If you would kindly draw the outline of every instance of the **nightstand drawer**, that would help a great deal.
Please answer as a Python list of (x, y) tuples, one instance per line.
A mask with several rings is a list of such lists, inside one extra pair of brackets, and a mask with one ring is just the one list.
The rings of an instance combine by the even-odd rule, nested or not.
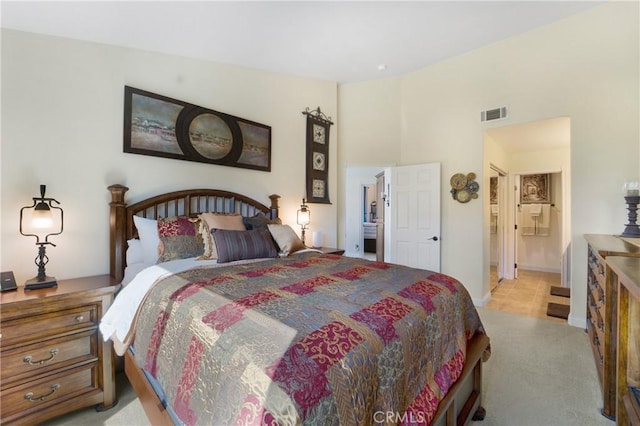
[(50, 338), (57, 334), (68, 332), (88, 327), (97, 327), (98, 321), (98, 311), (96, 305), (86, 305), (70, 309), (62, 310), (39, 315), (35, 315), (4, 322), (2, 324), (2, 332), (1, 342), (3, 349), (13, 344), (27, 342), (33, 339), (41, 340), (43, 338)]
[(2, 416), (9, 421), (12, 414), (23, 415), (30, 411), (61, 402), (61, 400), (77, 397), (97, 389), (96, 376), (97, 378), (96, 363), (91, 363), (74, 369), (68, 370), (20, 385), (3, 391), (0, 401), (2, 408)]
[(96, 333), (92, 330), (42, 342), (2, 352), (2, 368), (0, 374), (2, 388), (10, 387), (12, 382), (28, 379), (34, 376), (77, 363), (97, 358), (96, 347)]

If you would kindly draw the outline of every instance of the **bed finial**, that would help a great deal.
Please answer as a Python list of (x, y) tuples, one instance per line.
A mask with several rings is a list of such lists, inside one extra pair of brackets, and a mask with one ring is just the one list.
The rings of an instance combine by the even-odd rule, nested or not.
[(278, 201), (280, 197), (280, 196), (276, 194), (273, 194), (269, 196), (269, 197), (271, 201), (270, 209), (271, 215), (271, 219), (274, 219), (279, 218), (279, 208)]
[(129, 189), (129, 188), (123, 185), (117, 184), (112, 185), (108, 186), (108, 190), (111, 192), (112, 198), (111, 204), (119, 203), (124, 204), (124, 195)]

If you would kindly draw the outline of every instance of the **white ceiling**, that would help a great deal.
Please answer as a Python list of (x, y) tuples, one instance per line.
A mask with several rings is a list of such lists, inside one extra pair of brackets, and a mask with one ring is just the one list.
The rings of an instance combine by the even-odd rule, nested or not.
[[(0, 4), (1, 27), (205, 59), (266, 70), (345, 83), (398, 76), (553, 22), (603, 3), (594, 1), (287, 1), (135, 1), (74, 1), (70, 2), (54, 1), (35, 2), (2, 0)], [(385, 70), (377, 69), (383, 64), (387, 66)]]
[[(340, 2), (322, 1), (143, 1), (73, 2), (51, 1), (36, 2), (0, 0), (1, 27), (209, 60), (265, 70), (346, 83), (399, 76), (566, 17), (603, 3), (594, 1), (347, 1)], [(569, 144), (568, 118), (489, 130), (489, 134), (509, 152), (564, 146)]]

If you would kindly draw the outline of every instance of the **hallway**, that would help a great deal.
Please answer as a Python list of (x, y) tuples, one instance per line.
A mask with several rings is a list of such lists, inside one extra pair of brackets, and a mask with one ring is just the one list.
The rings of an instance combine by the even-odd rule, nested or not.
[(547, 316), (547, 303), (551, 302), (565, 305), (569, 305), (570, 299), (566, 297), (554, 296), (550, 294), (551, 286), (560, 286), (560, 274), (554, 273), (536, 271), (520, 270), (518, 279), (514, 280), (509, 280), (505, 279), (493, 290), (491, 299), (485, 307), (489, 309), (507, 312), (520, 315), (545, 319), (559, 323), (567, 323), (566, 319)]

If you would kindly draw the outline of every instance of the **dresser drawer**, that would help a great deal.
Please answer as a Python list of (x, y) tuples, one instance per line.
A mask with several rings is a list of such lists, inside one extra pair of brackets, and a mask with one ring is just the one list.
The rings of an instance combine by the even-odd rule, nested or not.
[(25, 380), (40, 374), (80, 362), (97, 358), (97, 338), (95, 329), (50, 340), (10, 350), (2, 351), (2, 367), (0, 373), (0, 381), (3, 389), (9, 386), (14, 382)]
[(63, 310), (6, 321), (2, 323), (1, 336), (0, 341), (3, 348), (7, 347), (14, 344), (27, 342), (31, 340), (38, 340), (53, 337), (57, 334), (71, 332), (88, 327), (97, 327), (98, 321), (98, 306), (91, 304)]
[(97, 364), (94, 362), (72, 369), (67, 370), (3, 390), (0, 399), (3, 419), (10, 421), (10, 417), (14, 414), (22, 415), (34, 410), (39, 410), (45, 407), (57, 404), (67, 399), (80, 397), (84, 394), (94, 391), (98, 388), (96, 379), (97, 375)]

